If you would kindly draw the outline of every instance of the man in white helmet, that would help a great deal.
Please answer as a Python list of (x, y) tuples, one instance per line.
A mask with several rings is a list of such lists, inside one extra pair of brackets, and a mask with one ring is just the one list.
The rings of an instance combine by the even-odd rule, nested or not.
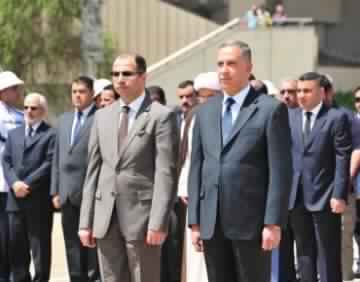
[[(5, 143), (7, 139), (8, 133), (11, 129), (23, 124), (24, 120), (23, 113), (15, 107), (19, 101), (20, 94), (17, 88), (25, 83), (17, 77), (13, 72), (8, 71), (4, 71), (0, 73), (0, 158), (2, 159)], [(10, 274), (9, 263), (8, 239), (9, 235), (9, 225), (8, 216), (5, 210), (6, 206), (7, 194), (9, 188), (4, 177), (2, 164), (0, 162), (0, 282), (8, 282)]]

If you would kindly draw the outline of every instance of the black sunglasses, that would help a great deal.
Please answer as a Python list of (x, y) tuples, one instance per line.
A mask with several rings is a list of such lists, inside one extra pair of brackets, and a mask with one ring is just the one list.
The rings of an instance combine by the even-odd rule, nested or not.
[(354, 99), (356, 103), (360, 102), (360, 97), (355, 97), (355, 99)]
[(38, 109), (38, 107), (34, 106), (24, 106), (25, 111), (26, 110), (31, 109), (29, 110), (34, 111)]
[(119, 77), (121, 73), (121, 75), (122, 77), (127, 78), (134, 76), (138, 74), (141, 74), (141, 72), (133, 71), (121, 71), (123, 72), (117, 71), (111, 71), (110, 74), (113, 77)]

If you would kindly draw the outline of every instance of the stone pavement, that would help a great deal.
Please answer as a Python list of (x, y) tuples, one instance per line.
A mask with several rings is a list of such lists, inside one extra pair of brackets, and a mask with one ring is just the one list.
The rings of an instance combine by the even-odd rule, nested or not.
[[(69, 281), (68, 277), (66, 261), (65, 252), (65, 248), (64, 244), (62, 231), (61, 226), (61, 216), (57, 212), (54, 218), (53, 235), (53, 242), (52, 240), (53, 248), (53, 258), (52, 265), (51, 278), (50, 282), (67, 282)], [(352, 282), (360, 282), (360, 279), (356, 279)], [(357, 249), (355, 246), (355, 256), (357, 256)]]

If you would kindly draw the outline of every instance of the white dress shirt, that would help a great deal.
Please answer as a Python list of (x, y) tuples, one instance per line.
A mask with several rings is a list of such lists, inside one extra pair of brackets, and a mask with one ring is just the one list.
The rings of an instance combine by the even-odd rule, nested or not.
[(310, 112), (312, 113), (311, 118), (310, 125), (310, 129), (312, 130), (315, 123), (317, 117), (323, 104), (322, 102), (319, 104), (314, 108), (310, 111), (302, 110), (303, 120), (302, 118), (303, 133), (305, 130), (305, 125), (307, 117), (306, 116), (306, 112)]
[[(92, 109), (94, 106), (93, 102), (91, 105), (86, 108), (82, 111), (82, 115), (80, 119), (80, 123), (82, 127), (86, 120), (86, 117), (87, 119), (89, 113)], [(72, 125), (71, 138), (71, 143), (69, 144), (73, 144), (74, 132), (76, 125), (78, 122), (78, 112), (80, 112), (76, 109), (74, 113), (74, 117)]]
[[(32, 135), (33, 136), (35, 135), (37, 130), (41, 124), (42, 122), (43, 121), (39, 121), (37, 122), (32, 125), (31, 126), (33, 130)], [(29, 137), (29, 135), (30, 125), (26, 124), (25, 129), (25, 136)]]
[(227, 99), (231, 97), (232, 98), (236, 101), (235, 102), (232, 106), (231, 108), (232, 118), (232, 124), (234, 124), (246, 97), (248, 94), (250, 90), (250, 85), (248, 85), (244, 88), (243, 88), (240, 92), (233, 96), (228, 95), (225, 91), (224, 94), (224, 96), (222, 108), (222, 115), (223, 117), (227, 107)]
[[(129, 109), (128, 118), (128, 131), (129, 133), (132, 126), (133, 125), (137, 114), (145, 98), (145, 92), (142, 93), (142, 94), (129, 104), (127, 105), (120, 99), (120, 107), (127, 106), (131, 109)], [(122, 114), (120, 114), (119, 126), (121, 124)]]

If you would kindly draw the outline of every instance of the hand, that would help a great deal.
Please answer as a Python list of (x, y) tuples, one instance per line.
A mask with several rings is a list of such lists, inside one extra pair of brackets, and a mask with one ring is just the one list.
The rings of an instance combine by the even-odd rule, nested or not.
[(52, 199), (52, 202), (55, 209), (60, 209), (61, 207), (60, 196), (58, 195), (54, 195)]
[(191, 234), (192, 244), (195, 250), (195, 251), (199, 252), (203, 252), (204, 251), (203, 242), (200, 238), (200, 226), (198, 225), (192, 225), (191, 228)]
[(344, 212), (346, 208), (346, 202), (344, 200), (340, 199), (331, 198), (330, 202), (330, 206), (333, 213), (340, 214)]
[(188, 197), (185, 197), (184, 196), (180, 197), (180, 198), (183, 203), (183, 204), (188, 205)]
[(83, 245), (83, 246), (87, 247), (92, 248), (96, 247), (96, 240), (93, 236), (92, 231), (89, 229), (80, 229), (78, 233), (80, 240)]
[(30, 192), (30, 188), (27, 184), (22, 181), (16, 181), (13, 185), (12, 187), (17, 198), (23, 198), (27, 196)]
[(159, 246), (165, 241), (167, 234), (167, 233), (162, 231), (148, 230), (146, 238), (146, 243), (149, 245), (155, 246)]
[(266, 251), (269, 251), (278, 247), (279, 244), (281, 239), (281, 228), (277, 225), (267, 225), (263, 228), (262, 235), (262, 249)]

